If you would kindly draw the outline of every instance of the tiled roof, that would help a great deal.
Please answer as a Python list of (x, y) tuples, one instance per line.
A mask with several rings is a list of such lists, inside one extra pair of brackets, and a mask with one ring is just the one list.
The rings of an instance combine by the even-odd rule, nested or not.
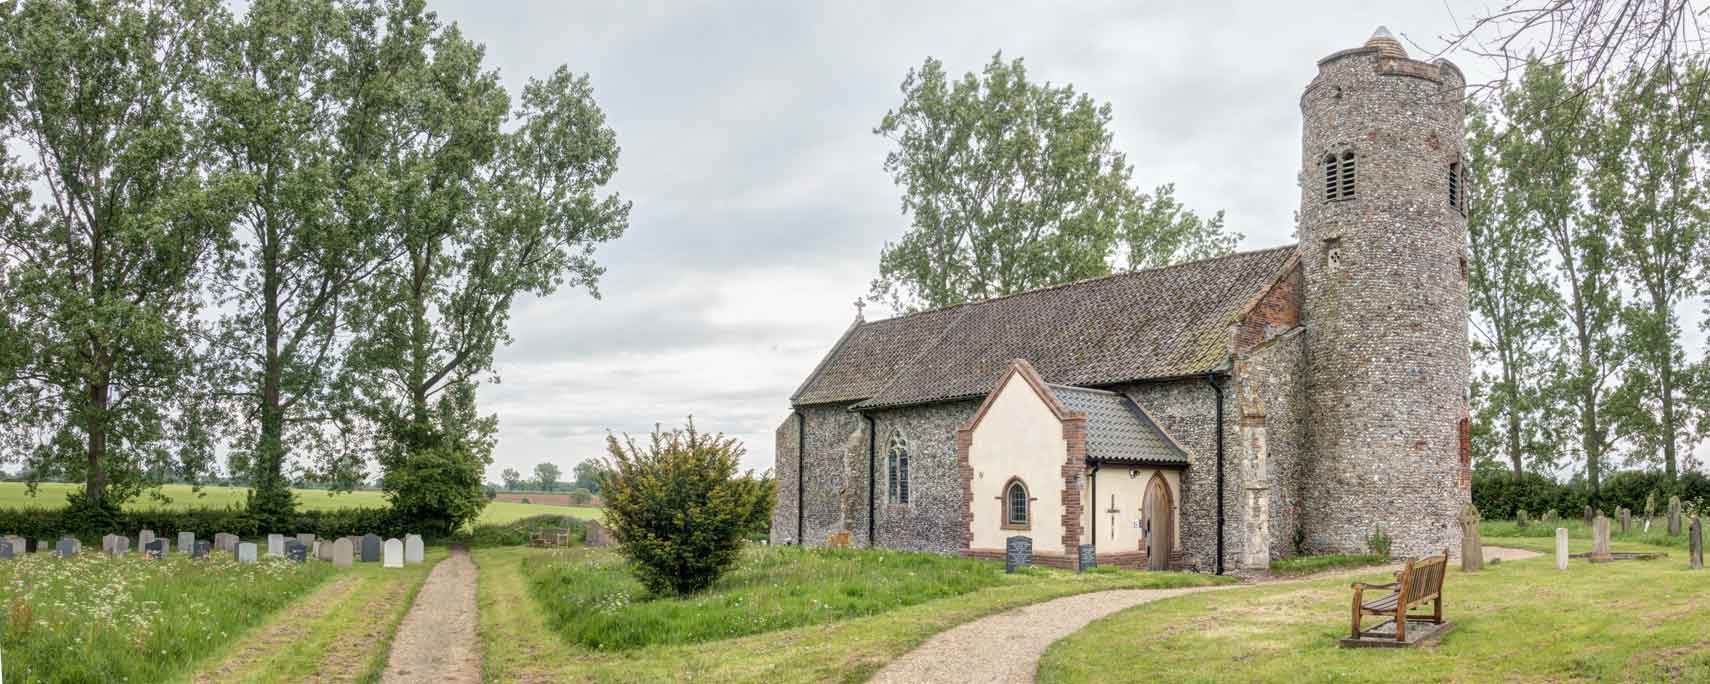
[(797, 405), (860, 401), (859, 408), (892, 407), (983, 396), (1013, 358), (1028, 359), (1047, 382), (1078, 386), (1100, 386), (1130, 381), (1192, 375), (1212, 369), (1227, 357), (1234, 320), (1276, 276), (1296, 247), (1291, 245), (1060, 285), (969, 304), (858, 325), (850, 329), (792, 399)]
[(1058, 385), (1049, 385), (1052, 393), (1070, 410), (1086, 414), (1085, 434), (1087, 459), (1099, 461), (1156, 464), (1188, 464), (1187, 453), (1150, 416), (1126, 396), (1108, 391)]

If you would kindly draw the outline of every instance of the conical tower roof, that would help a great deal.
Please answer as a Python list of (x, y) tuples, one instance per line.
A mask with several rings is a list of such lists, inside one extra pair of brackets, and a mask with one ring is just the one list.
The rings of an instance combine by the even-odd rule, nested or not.
[(1408, 58), (1408, 54), (1400, 42), (1383, 26), (1379, 26), (1373, 34), (1363, 46), (1370, 48), (1379, 48), (1381, 56), (1387, 58), (1404, 59)]

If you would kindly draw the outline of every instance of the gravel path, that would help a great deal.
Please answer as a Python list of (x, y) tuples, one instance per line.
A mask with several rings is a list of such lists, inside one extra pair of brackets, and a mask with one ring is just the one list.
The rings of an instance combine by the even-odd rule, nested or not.
[(476, 600), (476, 567), (463, 548), (454, 548), (450, 556), (433, 568), (394, 637), (388, 663), (381, 680), (382, 684), (444, 683), (449, 684), (479, 684), (481, 680), (481, 658), (476, 630), (478, 619)]
[[(870, 684), (907, 684), (930, 682), (941, 684), (1029, 684), (1033, 682), (1039, 659), (1050, 644), (1077, 631), (1093, 621), (1132, 606), (1194, 593), (1241, 588), (1248, 583), (1222, 586), (1169, 589), (1103, 591), (1065, 597), (1004, 612), (952, 628), (937, 635), (885, 667), (870, 680)], [(1505, 562), (1538, 556), (1535, 552), (1509, 548), (1485, 546), (1486, 559), (1501, 558)], [(1272, 583), (1295, 583), (1344, 576), (1370, 575), (1385, 568), (1369, 568), (1330, 572)]]

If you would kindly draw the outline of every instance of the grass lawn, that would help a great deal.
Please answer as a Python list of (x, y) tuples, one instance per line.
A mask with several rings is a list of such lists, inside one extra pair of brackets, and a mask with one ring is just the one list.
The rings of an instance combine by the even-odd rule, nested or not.
[[(1548, 556), (1505, 563), (1469, 575), (1452, 568), (1445, 581), (1445, 616), (1458, 627), (1435, 647), (1412, 649), (1339, 649), (1335, 642), (1349, 630), (1350, 579), (1330, 579), (1196, 595), (1121, 611), (1051, 646), (1041, 663), (1038, 681), (1050, 683), (1091, 682), (1710, 682), (1710, 571), (1687, 571), (1685, 555), (1673, 552), (1668, 559), (1597, 564), (1576, 560), (1562, 573)], [(1487, 539), (1487, 543), (1544, 550), (1554, 542), (1543, 538)], [(1616, 544), (1616, 550), (1657, 550), (1647, 545)], [(1570, 542), (1576, 552), (1589, 548), (1589, 540)], [(1383, 582), (1391, 579), (1376, 573), (1362, 581)]]
[[(146, 492), (127, 504), (130, 509), (149, 510), (198, 507), (221, 508), (243, 506), (247, 489), (241, 487), (205, 486), (194, 492), (189, 485), (164, 485), (159, 492), (167, 500), (161, 501)], [(569, 515), (585, 519), (597, 519), (603, 512), (597, 508), (513, 503), (492, 501), (488, 503), (476, 524), (503, 524), (527, 517), (546, 514)], [(67, 493), (81, 489), (81, 485), (60, 483), (41, 483), (35, 496), (30, 496), (25, 483), (0, 482), (0, 508), (59, 508), (65, 506)], [(374, 490), (334, 493), (324, 490), (299, 490), (294, 490), (299, 508), (306, 510), (327, 510), (363, 507), (383, 507), (387, 505), (382, 492)]]
[(1387, 564), (1391, 562), (1387, 557), (1371, 554), (1328, 554), (1326, 555), (1302, 556), (1270, 562), (1269, 568), (1272, 574), (1286, 576), (1310, 574), (1330, 570), (1345, 569)]
[[(1553, 543), (1556, 527), (1568, 529), (1570, 539), (1591, 541), (1592, 537), (1591, 527), (1577, 519), (1561, 520), (1549, 525), (1535, 522), (1523, 528), (1513, 521), (1485, 521), (1480, 524), (1481, 537), (1486, 540), (1497, 538), (1509, 539), (1514, 538), (1535, 538), (1549, 540), (1552, 546), (1547, 547), (1553, 551)], [(1686, 550), (1688, 542), (1685, 532), (1689, 525), (1689, 519), (1683, 516), (1682, 533), (1672, 537), (1667, 534), (1666, 518), (1660, 517), (1653, 520), (1649, 532), (1644, 532), (1644, 521), (1640, 518), (1633, 518), (1631, 532), (1621, 535), (1618, 522), (1612, 519), (1610, 525), (1612, 543), (1632, 543)]]
[(329, 563), (294, 564), (280, 559), (240, 565), (228, 553), (212, 554), (209, 560), (194, 562), (180, 553), (161, 561), (149, 561), (134, 553), (115, 560), (96, 551), (69, 559), (33, 554), (0, 563), (0, 608), (5, 610), (0, 649), (5, 654), (5, 682), (128, 682), (132, 684), (172, 681), (184, 675), (194, 663), (224, 647), (229, 641), (338, 573)]
[[(692, 613), (670, 606), (699, 604), (728, 620), (759, 619), (757, 625), (733, 628), (749, 635), (712, 641), (650, 645), (622, 650), (600, 650), (579, 644), (554, 627), (567, 624), (559, 609), (545, 606), (530, 583), (538, 577), (555, 577), (554, 564), (590, 563), (595, 577), (604, 576), (607, 551), (504, 548), (476, 550), (473, 555), (480, 568), (478, 597), (487, 682), (665, 682), (694, 681), (787, 683), (791, 682), (862, 682), (884, 665), (942, 630), (1003, 610), (1071, 594), (1108, 589), (1197, 586), (1226, 580), (1184, 573), (1145, 573), (1108, 569), (1082, 574), (1040, 568), (1005, 576), (999, 564), (899, 552), (751, 549), (743, 563), (745, 568), (698, 599), (664, 599), (659, 607), (637, 602), (633, 593), (599, 608), (615, 623), (683, 618), (684, 623), (673, 627), (674, 639), (697, 639), (707, 635), (685, 627), (698, 627)], [(942, 596), (931, 599), (907, 595), (916, 590)], [(599, 579), (618, 587), (618, 578)]]
[[(408, 610), (432, 567), (448, 555), (444, 547), (427, 547), (424, 563), (386, 570), (377, 563), (359, 563), (336, 574), (315, 591), (203, 659), (196, 665), (194, 674), (179, 681), (197, 684), (280, 684), (315, 681), (377, 682), (388, 657), (393, 634)], [(330, 679), (336, 673), (345, 676)]]

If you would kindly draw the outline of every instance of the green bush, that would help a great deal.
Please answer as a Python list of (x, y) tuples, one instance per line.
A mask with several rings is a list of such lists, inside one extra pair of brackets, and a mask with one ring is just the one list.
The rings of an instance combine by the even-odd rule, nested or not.
[(1366, 540), (1368, 548), (1371, 553), (1386, 559), (1390, 557), (1393, 543), (1392, 538), (1383, 531), (1380, 526), (1374, 526), (1373, 532)]
[(455, 536), (451, 540), (475, 548), (482, 548), (508, 546), (520, 546), (528, 544), (531, 534), (537, 530), (549, 528), (569, 528), (572, 532), (572, 542), (578, 544), (584, 542), (586, 533), (584, 521), (571, 516), (547, 515), (538, 515), (503, 524), (489, 524), (477, 525), (467, 533)]
[(691, 594), (711, 586), (738, 558), (743, 537), (758, 519), (769, 519), (771, 500), (757, 487), (751, 473), (738, 475), (738, 465), (745, 450), (736, 439), (697, 432), (691, 419), (686, 429), (652, 433), (649, 447), (643, 448), (630, 439), (621, 442), (614, 436), (607, 437), (612, 466), (600, 474), (599, 486), (605, 501), (605, 521), (620, 544), (619, 551), (630, 559), (639, 582), (653, 594)]
[[(1567, 511), (1576, 518), (1590, 502), (1588, 493), (1581, 482), (1559, 483), (1540, 474), (1527, 473), (1517, 479), (1509, 471), (1497, 469), (1480, 469), (1473, 474), (1472, 499), (1475, 506), (1490, 519), (1514, 519), (1520, 511)], [(1663, 513), (1668, 496), (1678, 495), (1684, 503), (1695, 503), (1702, 509), (1710, 504), (1710, 476), (1698, 471), (1682, 472), (1672, 484), (1661, 471), (1630, 471), (1613, 472), (1600, 482), (1597, 507), (1611, 515), (1619, 508), (1629, 508), (1636, 516), (1646, 510), (1647, 500), (1655, 501), (1658, 515)]]
[(195, 508), (176, 510), (126, 510), (103, 522), (90, 525), (90, 517), (70, 507), (59, 509), (16, 508), (0, 509), (0, 534), (15, 534), (34, 540), (72, 536), (89, 543), (97, 542), (101, 536), (111, 533), (131, 535), (142, 529), (152, 529), (157, 535), (172, 536), (181, 531), (189, 531), (203, 539), (223, 531), (252, 539), (271, 533), (289, 534), (312, 533), (324, 538), (371, 534), (401, 538), (408, 533), (420, 533), (396, 519), (388, 508), (350, 508), (330, 510), (304, 510), (293, 513), (281, 529), (267, 529), (245, 510), (238, 508)]

